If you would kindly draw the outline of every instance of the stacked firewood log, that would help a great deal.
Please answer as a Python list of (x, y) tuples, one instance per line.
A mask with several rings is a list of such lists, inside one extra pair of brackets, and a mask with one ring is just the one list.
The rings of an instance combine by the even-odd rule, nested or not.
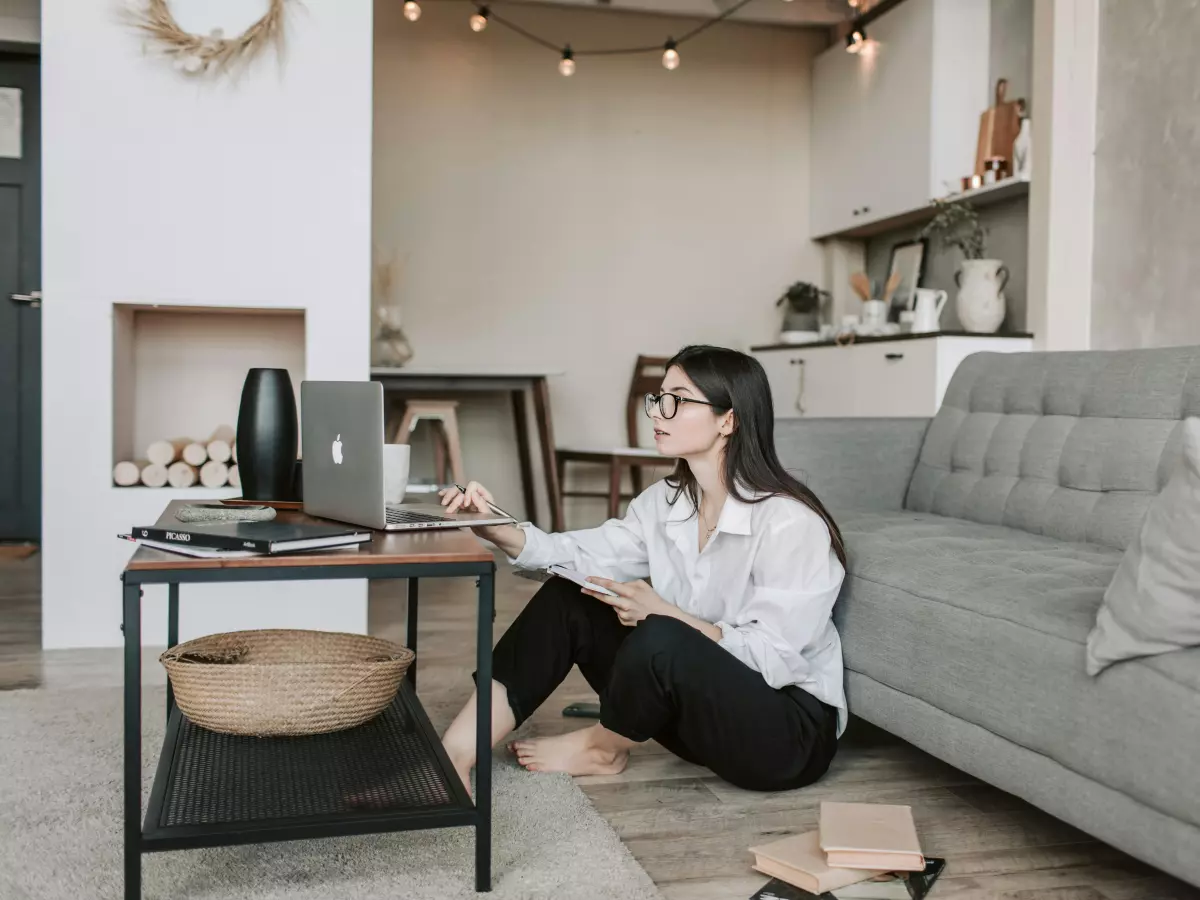
[(143, 459), (117, 462), (112, 471), (115, 485), (126, 487), (132, 486), (189, 488), (199, 484), (206, 488), (240, 487), (234, 428), (223, 424), (206, 440), (179, 438), (155, 441), (147, 448)]

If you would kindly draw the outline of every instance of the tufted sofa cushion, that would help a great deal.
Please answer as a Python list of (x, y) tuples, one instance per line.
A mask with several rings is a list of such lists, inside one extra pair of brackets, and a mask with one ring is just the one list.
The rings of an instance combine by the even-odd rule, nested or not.
[[(1119, 663), (1095, 679), (1084, 672), (1085, 641), (1122, 552), (1097, 544), (1070, 544), (1017, 530), (906, 511), (850, 511), (838, 516), (849, 553), (849, 573), (833, 615), (842, 639), (845, 667), (1048, 758), (1074, 772), (1119, 791), (1161, 813), (1200, 827), (1200, 768), (1195, 764), (1200, 732), (1200, 647)], [(851, 713), (863, 714), (853, 691), (848, 696)]]
[(979, 353), (968, 357), (956, 370), (938, 413), (929, 427), (905, 502), (906, 509), (1022, 530), (1033, 534), (1124, 549), (1136, 531), (1152, 498), (1161, 490), (1182, 452), (1182, 418), (1200, 415), (1200, 347), (1181, 347), (1146, 350), (1011, 354)]

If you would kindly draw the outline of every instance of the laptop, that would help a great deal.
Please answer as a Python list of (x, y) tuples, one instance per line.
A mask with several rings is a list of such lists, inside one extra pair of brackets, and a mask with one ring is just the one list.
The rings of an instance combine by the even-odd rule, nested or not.
[(514, 523), (515, 519), (506, 515), (470, 512), (447, 514), (438, 503), (385, 505), (383, 462), (384, 429), (382, 385), (376, 382), (327, 382), (303, 381), (301, 387), (303, 510), (311, 515), (387, 531), (451, 528)]

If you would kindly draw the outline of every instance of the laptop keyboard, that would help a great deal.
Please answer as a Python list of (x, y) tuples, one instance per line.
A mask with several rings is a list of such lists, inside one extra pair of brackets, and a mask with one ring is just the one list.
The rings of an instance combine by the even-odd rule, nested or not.
[(388, 525), (397, 524), (422, 523), (456, 521), (450, 517), (387, 507), (386, 512), (386, 520)]

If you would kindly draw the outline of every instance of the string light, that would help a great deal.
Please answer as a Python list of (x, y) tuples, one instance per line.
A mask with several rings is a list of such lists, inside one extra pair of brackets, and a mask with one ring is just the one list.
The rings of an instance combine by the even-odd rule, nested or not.
[(665, 45), (662, 60), (662, 64), (667, 70), (672, 71), (678, 68), (680, 64), (680, 57), (676, 48), (678, 44), (672, 39), (668, 39)]
[(564, 76), (569, 76), (573, 75), (576, 69), (576, 64), (574, 60), (574, 54), (568, 45), (563, 51), (558, 67), (559, 72)]
[(421, 6), (414, 0), (405, 0), (403, 7), (403, 15), (411, 22), (415, 22), (421, 17)]
[[(573, 50), (569, 44), (564, 46), (534, 33), (503, 15), (493, 11), (480, 0), (470, 0), (476, 11), (468, 18), (471, 30), (481, 32), (494, 23), (547, 50), (560, 54), (558, 69), (561, 75), (568, 77), (576, 72), (576, 56), (609, 56), (647, 54), (661, 51), (662, 66), (669, 71), (677, 69), (681, 62), (678, 46), (735, 14), (754, 0), (734, 0), (721, 12), (697, 25), (677, 39), (668, 38), (665, 44)], [(860, 23), (866, 18), (852, 22), (852, 32), (846, 39), (848, 51), (858, 53), (866, 44), (866, 34)], [(415, 22), (422, 13), (416, 0), (405, 0), (403, 7), (405, 17)], [(848, 5), (856, 8), (861, 6), (861, 0), (847, 0)]]

